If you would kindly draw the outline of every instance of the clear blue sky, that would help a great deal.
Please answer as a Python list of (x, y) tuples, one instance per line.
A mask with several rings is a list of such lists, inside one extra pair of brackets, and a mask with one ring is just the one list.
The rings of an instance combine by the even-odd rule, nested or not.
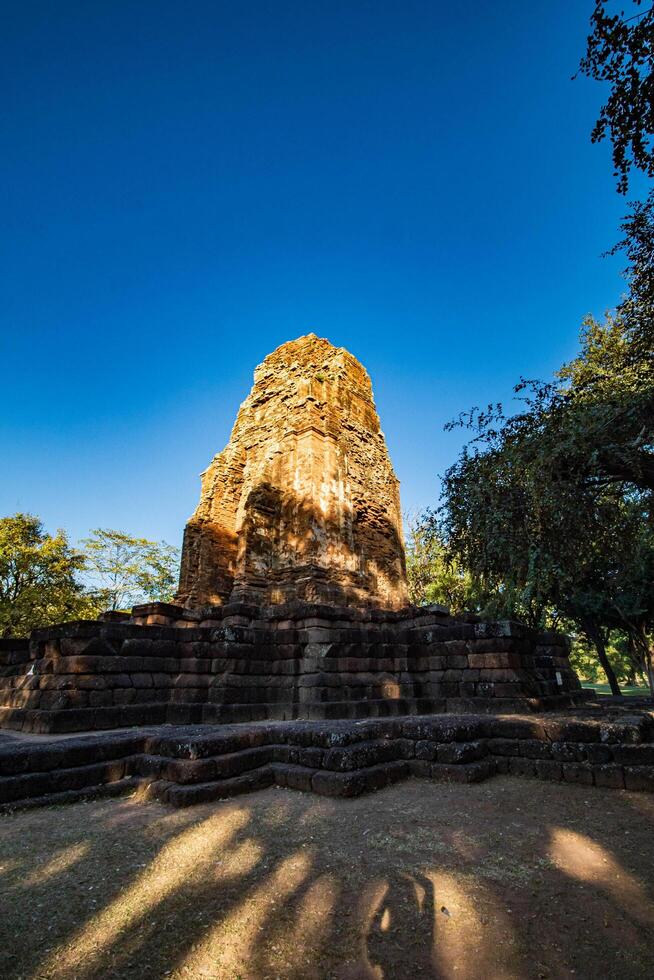
[(506, 398), (518, 376), (547, 376), (574, 353), (581, 317), (614, 305), (622, 291), (621, 262), (599, 257), (615, 240), (625, 202), (615, 193), (608, 146), (592, 146), (588, 136), (605, 91), (587, 80), (570, 81), (584, 47), (593, 0), (513, 0), (446, 3), (435, 0), (269, 0), (109, 0), (5, 3), (0, 43), (2, 236), (0, 242), (0, 347), (2, 410), (0, 421), (0, 514), (27, 509), (77, 538), (98, 525), (176, 542), (199, 497), (198, 474), (224, 445), (257, 363), (279, 344), (311, 330), (352, 351), (369, 369), (406, 508), (428, 505), (438, 497), (438, 476), (456, 457), (463, 435), (442, 433), (443, 423), (470, 405)]

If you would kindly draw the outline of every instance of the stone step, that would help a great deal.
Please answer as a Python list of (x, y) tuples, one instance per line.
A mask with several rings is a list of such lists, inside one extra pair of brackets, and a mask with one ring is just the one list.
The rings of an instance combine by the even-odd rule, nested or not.
[(21, 799), (43, 797), (66, 791), (84, 789), (118, 781), (124, 779), (126, 766), (124, 760), (115, 760), (88, 765), (54, 769), (49, 772), (35, 772), (3, 777), (0, 781), (0, 804), (8, 804)]
[(134, 777), (126, 777), (111, 783), (52, 793), (41, 796), (20, 799), (8, 804), (0, 804), (0, 814), (39, 807), (60, 805), (92, 799), (122, 796), (138, 791), (142, 786), (142, 781)]
[(146, 730), (58, 737), (6, 736), (0, 747), (0, 808), (9, 809), (31, 801), (62, 802), (111, 787), (138, 788), (141, 795), (179, 806), (222, 798), (274, 784), (331, 796), (355, 796), (409, 776), (447, 781), (474, 782), (497, 773), (607, 787), (654, 791), (654, 752), (649, 715), (605, 721), (556, 718), (515, 718), (443, 715), (325, 723), (306, 721), (218, 726), (154, 726)]

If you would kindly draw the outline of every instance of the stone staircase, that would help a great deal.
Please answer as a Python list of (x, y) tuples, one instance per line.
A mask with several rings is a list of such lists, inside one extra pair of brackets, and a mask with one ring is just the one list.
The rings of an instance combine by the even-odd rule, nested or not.
[(654, 791), (654, 710), (586, 709), (576, 717), (553, 714), (544, 716), (444, 715), (329, 722), (299, 721), (208, 726), (165, 726), (81, 735), (41, 736), (5, 733), (0, 736), (0, 810), (61, 803), (91, 796), (136, 793), (143, 799), (154, 799), (178, 807), (220, 799), (274, 785), (335, 797), (353, 797), (408, 777), (461, 782), (481, 781), (496, 773), (630, 790)]

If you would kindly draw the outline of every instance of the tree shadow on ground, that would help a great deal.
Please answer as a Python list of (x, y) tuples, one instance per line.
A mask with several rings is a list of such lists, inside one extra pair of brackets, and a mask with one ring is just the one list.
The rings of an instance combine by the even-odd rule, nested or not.
[(108, 977), (326, 978), (515, 977), (648, 977), (654, 970), (651, 936), (654, 925), (654, 857), (650, 844), (654, 821), (654, 797), (504, 778), (473, 787), (411, 781), (358, 800), (333, 801), (278, 788), (182, 812), (131, 800), (95, 802), (15, 814), (0, 820), (0, 975), (7, 980), (19, 977), (103, 978)]

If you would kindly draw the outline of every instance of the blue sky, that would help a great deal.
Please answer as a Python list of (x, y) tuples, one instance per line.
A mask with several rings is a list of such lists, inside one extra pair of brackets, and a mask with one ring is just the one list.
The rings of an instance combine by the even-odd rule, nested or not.
[(198, 474), (224, 445), (257, 363), (279, 344), (311, 330), (350, 350), (368, 367), (406, 509), (432, 504), (438, 496), (438, 476), (455, 458), (464, 436), (443, 433), (443, 423), (471, 405), (506, 399), (519, 375), (545, 377), (575, 353), (581, 317), (614, 305), (622, 291), (621, 260), (599, 257), (615, 240), (626, 202), (615, 193), (608, 145), (592, 146), (588, 137), (605, 92), (587, 79), (571, 80), (584, 47), (593, 0), (471, 0), (464, 4), (422, 0), (329, 1), (114, 0), (86, 2), (24, 0), (4, 5), (0, 54), (0, 79), (3, 95), (0, 158), (3, 228), (0, 244), (0, 360), (2, 371), (0, 514), (26, 509), (77, 538), (95, 525), (177, 542), (199, 495)]

